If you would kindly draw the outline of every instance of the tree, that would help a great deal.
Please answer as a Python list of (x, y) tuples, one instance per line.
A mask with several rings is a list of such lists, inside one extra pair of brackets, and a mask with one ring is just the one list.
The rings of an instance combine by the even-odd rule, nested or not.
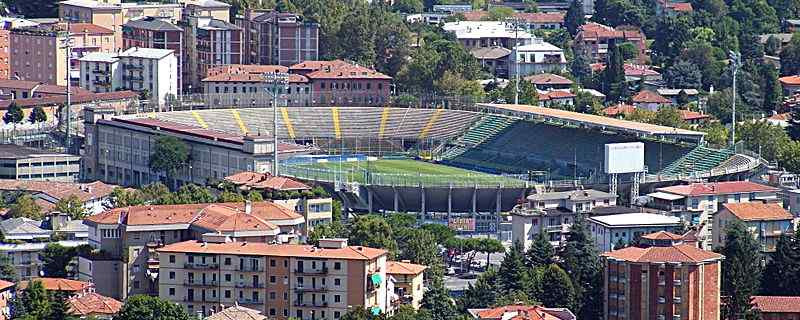
[(773, 66), (766, 64), (760, 64), (758, 68), (760, 79), (760, 87), (763, 88), (763, 104), (761, 109), (770, 113), (776, 110), (781, 106), (782, 100), (782, 88), (778, 78), (778, 73)]
[(47, 116), (45, 112), (41, 106), (35, 106), (32, 110), (32, 111), (28, 118), (29, 122), (34, 123), (44, 122), (47, 121)]
[(729, 133), (727, 128), (723, 125), (718, 122), (709, 122), (700, 127), (699, 130), (706, 133), (705, 139), (710, 145), (719, 147), (726, 146), (729, 140)]
[(504, 6), (493, 6), (488, 10), (488, 14), (482, 19), (489, 21), (503, 21), (513, 16), (514, 14), (514, 9)]
[(478, 242), (477, 251), (486, 254), (486, 266), (488, 270), (490, 262), (490, 255), (493, 253), (500, 253), (505, 252), (505, 248), (499, 240), (491, 238), (479, 238)]
[(263, 201), (263, 197), (261, 193), (255, 190), (251, 190), (247, 195), (247, 199), (253, 202), (259, 202)]
[(779, 146), (779, 151), (777, 160), (780, 166), (789, 171), (795, 173), (800, 172), (800, 141), (796, 141), (792, 140), (794, 141), (789, 141)]
[(546, 268), (543, 273), (542, 283), (547, 284), (547, 290), (543, 290), (539, 297), (539, 299), (545, 307), (556, 308), (568, 308), (573, 311), (575, 304), (575, 294), (573, 286), (568, 274), (554, 263), (547, 266), (542, 266), (542, 268)]
[(447, 70), (441, 77), (441, 78), (434, 81), (434, 87), (438, 93), (448, 96), (468, 96), (476, 98), (479, 98), (483, 96), (483, 89), (477, 81), (465, 79), (453, 71)]
[(766, 55), (775, 56), (779, 55), (781, 48), (781, 44), (782, 46), (781, 40), (779, 39), (774, 35), (770, 35), (767, 39), (764, 45), (764, 50)]
[(13, 218), (26, 218), (36, 220), (42, 220), (44, 217), (41, 207), (37, 204), (31, 196), (27, 194), (23, 194), (16, 198), (15, 203), (9, 207), (8, 215)]
[(105, 206), (107, 209), (123, 207), (140, 205), (144, 204), (144, 200), (142, 192), (138, 190), (130, 190), (130, 191), (120, 187), (115, 187), (112, 191), (109, 198), (109, 202)]
[(639, 55), (639, 51), (638, 49), (633, 43), (629, 42), (623, 42), (623, 43), (619, 45), (620, 52), (622, 56), (624, 61), (627, 61), (638, 57)]
[(702, 75), (699, 68), (694, 64), (684, 60), (680, 60), (668, 68), (665, 74), (667, 84), (670, 88), (689, 89), (699, 89), (702, 85)]
[(567, 29), (572, 36), (576, 35), (579, 28), (581, 26), (585, 23), (585, 14), (583, 8), (583, 2), (579, 0), (571, 2), (564, 19), (564, 24)]
[(782, 76), (795, 75), (800, 74), (800, 33), (794, 33), (790, 41), (780, 52), (781, 69), (780, 72)]
[(140, 189), (141, 195), (144, 202), (150, 204), (169, 204), (172, 199), (171, 193), (166, 185), (159, 182), (157, 182), (146, 185)]
[(432, 278), (428, 289), (424, 294), (421, 304), (421, 309), (429, 315), (431, 320), (455, 320), (458, 316), (458, 311), (452, 301), (446, 288), (441, 278)]
[(216, 201), (222, 203), (231, 202), (244, 202), (244, 198), (241, 194), (234, 192), (227, 191), (223, 191), (219, 196)]
[(614, 27), (622, 25), (630, 25), (640, 27), (642, 26), (645, 19), (646, 12), (644, 7), (636, 4), (629, 0), (603, 0), (605, 1), (595, 2), (595, 14), (591, 17), (594, 21)]
[(651, 123), (654, 124), (678, 128), (685, 127), (686, 124), (682, 117), (680, 113), (676, 108), (672, 107), (662, 107), (657, 111), (655, 113), (655, 117)]
[(761, 282), (761, 295), (795, 296), (800, 295), (800, 247), (796, 235), (784, 235), (780, 236), (776, 244), (776, 249), (765, 268)]
[(68, 267), (77, 254), (76, 249), (65, 247), (57, 243), (49, 243), (41, 253), (41, 259), (43, 263), (42, 271), (46, 277), (65, 278), (69, 276)]
[(13, 101), (11, 101), (4, 116), (3, 117), (3, 121), (7, 124), (13, 124), (15, 125), (21, 123), (24, 117), (22, 108)]
[(768, 161), (780, 160), (781, 146), (786, 146), (790, 140), (785, 130), (779, 126), (770, 123), (766, 121), (746, 121), (738, 124), (736, 135), (737, 141), (742, 141), (746, 150), (753, 150), (757, 152)]
[(400, 12), (412, 14), (422, 12), (423, 8), (423, 4), (421, 0), (399, 0), (394, 2), (393, 6), (395, 10)]
[(113, 319), (116, 320), (189, 320), (191, 316), (185, 312), (182, 306), (170, 302), (159, 298), (143, 295), (134, 295), (125, 302), (119, 312)]
[[(162, 135), (156, 138), (156, 142), (149, 160), (149, 167), (156, 172), (161, 172), (165, 174), (167, 178), (175, 180), (174, 176), (178, 170), (183, 168), (189, 161), (189, 154), (187, 145), (182, 141), (175, 137)], [(176, 180), (173, 186), (176, 187)]]
[(761, 264), (763, 258), (760, 251), (760, 247), (744, 223), (734, 220), (725, 227), (725, 242), (720, 251), (725, 257), (722, 263), (722, 278), (721, 294), (727, 298), (722, 307), (723, 319), (735, 320), (743, 318), (745, 314), (751, 310), (751, 297), (758, 291), (762, 269)]
[(350, 229), (349, 244), (384, 249), (390, 252), (391, 257), (397, 252), (397, 243), (394, 237), (393, 230), (386, 220), (380, 217), (372, 215), (373, 216), (361, 216), (355, 219)]
[(686, 44), (690, 41), (691, 34), (689, 30), (694, 26), (689, 15), (681, 15), (666, 15), (659, 19), (655, 31), (656, 32), (652, 48), (655, 61), (669, 65), (674, 59), (678, 57)]
[(525, 259), (521, 244), (517, 242), (507, 251), (501, 264), (498, 273), (498, 283), (503, 292), (508, 293), (516, 291), (524, 291), (525, 287), (524, 286), (527, 276), (527, 268), (525, 264)]
[(15, 319), (28, 319), (32, 320), (39, 319), (48, 319), (52, 312), (52, 308), (49, 294), (43, 285), (41, 281), (35, 279), (30, 281), (25, 289), (18, 293), (12, 302), (12, 308)]
[[(519, 85), (518, 104), (536, 105), (538, 101), (538, 94), (533, 84), (529, 81), (525, 80), (521, 80)], [(495, 89), (497, 93), (494, 95), (503, 99), (507, 103), (514, 103), (515, 99), (516, 80), (510, 80), (504, 89)]]
[(480, 275), (474, 284), (469, 284), (462, 297), (459, 301), (459, 308), (462, 312), (466, 312), (469, 309), (490, 307), (495, 305), (498, 293), (500, 293), (501, 289), (498, 284), (497, 277), (497, 271), (494, 269), (488, 269), (488, 271)]
[(216, 201), (216, 198), (210, 188), (193, 184), (187, 184), (180, 187), (173, 195), (173, 204), (187, 204), (208, 203), (212, 203)]
[(610, 44), (608, 61), (605, 70), (603, 71), (604, 85), (604, 93), (606, 94), (608, 102), (616, 102), (627, 96), (627, 85), (624, 70), (624, 61), (622, 55), (618, 46), (614, 44)]
[(547, 238), (544, 232), (539, 232), (530, 247), (526, 253), (526, 263), (529, 268), (533, 269), (535, 268), (549, 265), (555, 262), (555, 250)]
[(8, 256), (0, 256), (0, 279), (5, 281), (14, 282), (18, 281), (17, 271), (11, 260)]
[[(731, 122), (731, 109), (733, 96), (731, 88), (727, 88), (716, 92), (709, 97), (707, 102), (708, 112), (716, 118), (720, 120), (723, 124), (727, 124)], [(741, 112), (746, 106), (742, 100), (737, 98), (737, 119), (741, 119)]]
[(318, 246), (320, 239), (327, 238), (348, 238), (348, 232), (346, 228), (340, 221), (334, 220), (333, 222), (314, 226), (308, 236), (307, 243), (316, 246)]
[(405, 240), (400, 246), (400, 252), (399, 256), (404, 260), (408, 260), (413, 263), (425, 265), (431, 267), (441, 267), (441, 259), (435, 237), (432, 233), (423, 229), (409, 229), (406, 242)]
[(602, 315), (602, 265), (593, 240), (589, 234), (584, 216), (577, 216), (568, 233), (566, 242), (559, 252), (560, 261), (559, 265), (570, 277), (575, 291), (576, 305), (575, 312), (579, 319), (600, 319)]
[(362, 306), (356, 306), (349, 309), (340, 319), (347, 320), (369, 320), (373, 318), (367, 309)]
[(580, 84), (586, 87), (591, 84), (592, 74), (592, 70), (590, 64), (589, 64), (591, 60), (589, 56), (587, 51), (583, 48), (574, 48), (574, 58), (570, 65), (570, 71)]
[(67, 214), (74, 220), (81, 220), (90, 213), (86, 208), (81, 200), (76, 194), (72, 194), (68, 196), (60, 199), (55, 203), (54, 210), (56, 212)]
[(78, 320), (79, 318), (74, 316), (70, 314), (71, 307), (68, 301), (69, 294), (65, 292), (55, 292), (51, 294), (51, 312), (49, 320)]
[(334, 45), (336, 57), (358, 62), (363, 65), (374, 65), (377, 56), (375, 50), (375, 44), (376, 36), (374, 31), (376, 27), (370, 17), (371, 13), (365, 3), (364, 5), (358, 5), (351, 9), (342, 23), (336, 35), (338, 42)]

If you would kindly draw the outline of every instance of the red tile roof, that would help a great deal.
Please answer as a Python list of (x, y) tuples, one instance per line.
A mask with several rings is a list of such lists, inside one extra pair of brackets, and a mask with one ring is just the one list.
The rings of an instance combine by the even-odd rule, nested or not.
[(8, 281), (7, 281), (0, 279), (0, 291), (2, 291), (15, 286), (15, 283)]
[(681, 115), (683, 120), (687, 121), (704, 119), (708, 119), (711, 117), (708, 115), (699, 113), (699, 112), (681, 109), (679, 111)]
[(775, 114), (769, 117), (767, 118), (771, 120), (782, 121), (786, 121), (791, 120), (791, 113), (787, 112), (785, 113), (781, 113)]
[(723, 256), (713, 252), (700, 249), (693, 245), (689, 244), (679, 244), (667, 247), (659, 247), (657, 246), (645, 248), (635, 247), (629, 247), (605, 253), (602, 256), (614, 259), (622, 260), (630, 262), (647, 263), (697, 263), (721, 260)]
[(635, 111), (636, 110), (636, 106), (631, 105), (623, 103), (619, 103), (615, 105), (604, 109), (603, 108), (604, 115), (612, 117), (622, 115), (626, 115)]
[(800, 296), (752, 296), (752, 302), (753, 308), (758, 310), (763, 313), (800, 313)]
[(267, 232), (275, 234), (279, 233), (279, 228), (274, 224), (254, 214), (247, 214), (235, 208), (222, 205), (217, 205), (213, 204), (204, 208), (201, 215), (197, 219), (192, 222), (193, 226), (199, 227), (210, 231), (223, 232), (252, 231), (258, 231)]
[(665, 98), (659, 94), (655, 92), (648, 90), (642, 90), (630, 99), (635, 103), (651, 103), (666, 104), (670, 104), (671, 100)]
[(41, 84), (41, 82), (33, 81), (22, 80), (6, 79), (0, 79), (0, 88), (21, 89), (30, 90)]
[[(104, 101), (115, 101), (129, 99), (135, 99), (139, 97), (138, 93), (131, 91), (116, 91), (116, 92), (82, 94), (75, 95), (71, 97), (71, 103), (76, 104)], [(17, 105), (21, 107), (26, 108), (37, 106), (48, 106), (62, 104), (66, 103), (66, 95), (54, 95), (46, 97), (36, 98), (18, 99), (14, 100)], [(2, 100), (0, 103), (0, 110), (7, 109), (11, 101), (9, 100)]]
[[(265, 80), (264, 76), (259, 74), (219, 74), (207, 77), (201, 80), (203, 82), (244, 82), (253, 83), (264, 82)], [(288, 79), (290, 83), (307, 83), (309, 80), (305, 76), (296, 74), (290, 74)]]
[[(41, 282), (44, 288), (49, 291), (57, 291), (80, 292), (84, 292), (92, 288), (94, 286), (90, 283), (81, 281), (61, 278), (51, 278), (43, 277), (41, 278), (36, 278), (29, 280), (32, 281), (37, 281)], [(24, 290), (28, 285), (30, 281), (20, 281), (17, 286), (19, 290)]]
[(546, 13), (542, 12), (536, 13), (529, 13), (521, 12), (519, 13), (515, 13), (513, 17), (521, 19), (529, 23), (540, 23), (559, 24), (563, 24), (566, 13), (564, 12), (550, 12)]
[(407, 262), (395, 261), (387, 261), (387, 269), (386, 273), (389, 274), (417, 275), (422, 273), (427, 267), (423, 265), (415, 264)]
[(69, 23), (69, 32), (75, 34), (97, 34), (112, 35), (115, 33), (112, 30), (101, 26), (89, 23)]
[(769, 186), (747, 181), (731, 181), (727, 182), (699, 183), (694, 183), (686, 185), (681, 185), (659, 188), (656, 190), (686, 196), (722, 195), (727, 194), (758, 192), (777, 192), (779, 189)]
[[(289, 72), (289, 68), (285, 66), (275, 65), (250, 65), (234, 64), (232, 65), (226, 65), (210, 68), (207, 72), (207, 77), (201, 80), (204, 82), (264, 82), (264, 73), (278, 72), (285, 73)], [(289, 83), (303, 83), (308, 82), (308, 78), (304, 76), (296, 74), (289, 74)]]
[(553, 90), (544, 93), (540, 93), (538, 99), (541, 101), (545, 101), (557, 99), (561, 99), (574, 98), (576, 95), (570, 92), (559, 90)]
[(92, 200), (104, 198), (110, 194), (116, 186), (97, 181), (89, 183), (73, 183), (63, 182), (41, 181), (13, 180), (4, 179), (0, 181), (0, 190), (21, 190), (32, 193), (40, 193), (45, 194), (58, 200), (75, 194), (81, 201), (86, 202)]
[(583, 41), (589, 40), (612, 39), (640, 40), (644, 38), (643, 34), (640, 30), (632, 29), (629, 27), (625, 27), (621, 26), (615, 29), (615, 28), (592, 22), (580, 26), (577, 38), (583, 39)]
[[(545, 308), (540, 306), (520, 305), (509, 305), (488, 309), (480, 310), (475, 313), (477, 319), (488, 320), (496, 320), (505, 319), (506, 314), (516, 313), (515, 317), (509, 319), (518, 320), (567, 320), (560, 316), (565, 309)], [(570, 317), (574, 319), (574, 316)]]
[(654, 233), (648, 234), (641, 236), (642, 239), (655, 240), (680, 240), (684, 237), (670, 232), (664, 231), (659, 231)]
[(787, 76), (779, 78), (779, 81), (784, 85), (800, 85), (800, 75), (795, 75), (793, 76)]
[(82, 317), (86, 316), (107, 315), (112, 316), (118, 313), (122, 307), (123, 303), (114, 299), (93, 292), (73, 297), (68, 300), (70, 307), (69, 313), (73, 315), (82, 316)]
[[(625, 63), (623, 67), (625, 75), (631, 77), (645, 77), (650, 76), (652, 77), (661, 75), (656, 71), (651, 69), (649, 66), (636, 64), (629, 64)], [(595, 72), (602, 72), (606, 67), (604, 63), (594, 63), (590, 64), (590, 68)]]
[(793, 215), (783, 208), (780, 204), (774, 203), (748, 202), (744, 203), (724, 203), (723, 206), (726, 209), (739, 219), (743, 221), (764, 221), (785, 220), (789, 220), (793, 219)]
[(547, 73), (543, 73), (539, 74), (531, 75), (524, 77), (524, 79), (536, 85), (571, 85), (575, 82), (567, 78), (559, 75)]
[(305, 61), (291, 66), (290, 70), (298, 71), (301, 70), (310, 71), (305, 75), (310, 79), (377, 79), (390, 80), (393, 78), (369, 68), (355, 64), (350, 63), (340, 60), (334, 60), (332, 61)]
[(680, 2), (676, 3), (668, 3), (666, 7), (675, 11), (684, 12), (692, 12), (693, 10), (692, 4), (688, 2)]
[(284, 177), (274, 177), (267, 173), (245, 172), (241, 172), (224, 178), (225, 180), (247, 188), (284, 191), (305, 190), (309, 190), (312, 188), (307, 185), (292, 179)]
[(185, 241), (164, 246), (157, 251), (160, 252), (190, 253), (207, 254), (225, 254), (259, 256), (293, 257), (314, 258), (342, 259), (351, 260), (371, 260), (387, 254), (386, 250), (359, 246), (350, 246), (343, 248), (319, 248), (309, 245), (275, 244), (248, 242), (206, 243), (199, 241)]

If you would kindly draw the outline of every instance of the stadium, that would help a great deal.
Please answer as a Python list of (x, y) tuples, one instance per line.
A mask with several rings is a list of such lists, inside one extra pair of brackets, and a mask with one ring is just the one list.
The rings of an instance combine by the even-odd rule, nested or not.
[[(336, 191), (348, 208), (370, 211), (461, 213), (498, 212), (510, 210), (529, 189), (541, 186), (553, 188), (579, 186), (608, 189), (608, 176), (603, 172), (604, 146), (609, 143), (644, 142), (646, 171), (641, 177), (644, 189), (651, 185), (698, 179), (724, 180), (752, 174), (766, 163), (758, 157), (743, 150), (714, 149), (706, 146), (701, 132), (647, 124), (534, 106), (479, 104), (466, 109), (379, 107), (279, 107), (277, 136), (283, 142), (313, 147), (315, 152), (286, 159), (280, 163), (280, 174), (323, 184)], [(241, 136), (252, 135), (270, 135), (273, 127), (272, 108), (242, 108), (238, 109), (210, 109), (153, 113), (146, 116), (168, 122)], [(623, 189), (632, 177), (622, 175), (620, 183)]]

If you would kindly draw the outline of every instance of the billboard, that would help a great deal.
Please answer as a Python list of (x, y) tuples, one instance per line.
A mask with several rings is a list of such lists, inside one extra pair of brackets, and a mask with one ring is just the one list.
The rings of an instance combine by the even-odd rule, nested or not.
[(475, 229), (476, 223), (475, 218), (469, 217), (450, 217), (448, 220), (448, 227), (455, 231), (468, 232), (474, 232), (476, 228)]
[(640, 142), (633, 142), (629, 143), (621, 143), (605, 144), (605, 158), (604, 156), (605, 172), (609, 174), (643, 172), (645, 167), (644, 162), (644, 143)]

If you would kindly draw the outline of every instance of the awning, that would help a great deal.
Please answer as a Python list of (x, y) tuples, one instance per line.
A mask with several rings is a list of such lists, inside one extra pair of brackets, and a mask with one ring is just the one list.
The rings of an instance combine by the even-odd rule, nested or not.
[(378, 286), (382, 283), (382, 278), (380, 274), (376, 273), (374, 275), (373, 273), (370, 277), (371, 280), (373, 285)]
[(381, 308), (377, 306), (375, 306), (371, 308), (371, 313), (374, 315), (379, 315), (381, 312)]
[(649, 197), (672, 201), (677, 200), (685, 198), (684, 196), (663, 192), (655, 192), (648, 194)]

